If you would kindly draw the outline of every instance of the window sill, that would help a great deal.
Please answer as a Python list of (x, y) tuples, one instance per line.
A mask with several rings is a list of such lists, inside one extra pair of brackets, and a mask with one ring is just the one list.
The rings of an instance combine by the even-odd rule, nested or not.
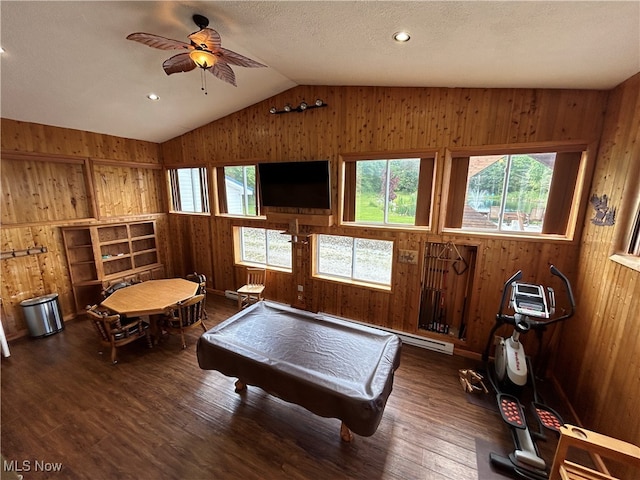
[(531, 241), (557, 242), (572, 242), (575, 240), (564, 235), (552, 234), (533, 234), (525, 232), (513, 231), (514, 232), (501, 231), (503, 232), (493, 231), (467, 230), (460, 229), (446, 228), (441, 231), (445, 234), (455, 235), (474, 236), (488, 238), (494, 238), (498, 239), (503, 238)]
[(205, 217), (209, 217), (212, 215), (208, 212), (193, 212), (173, 211), (169, 211), (170, 214), (183, 215), (188, 215)]
[(635, 256), (626, 254), (613, 254), (609, 258), (613, 261), (636, 271), (640, 272), (640, 257)]
[(384, 292), (391, 293), (391, 286), (382, 285), (378, 284), (370, 283), (354, 280), (344, 278), (325, 275), (314, 274), (313, 277), (315, 279), (332, 282), (343, 284), (347, 284), (351, 286), (367, 288)]
[(239, 261), (241, 262), (235, 262), (235, 266), (253, 267), (264, 268), (268, 270), (284, 273), (291, 274), (293, 269), (288, 269), (284, 267), (280, 267), (250, 262), (245, 262)]
[(368, 223), (352, 222), (341, 222), (340, 226), (347, 228), (353, 228), (364, 229), (362, 228), (377, 230), (394, 231), (417, 232), (415, 231), (424, 232), (429, 232), (432, 230), (430, 226), (420, 226), (410, 225), (390, 224)]
[(219, 213), (214, 216), (218, 217), (231, 219), (248, 220), (260, 220), (265, 221), (267, 216), (251, 215), (228, 214), (226, 213)]

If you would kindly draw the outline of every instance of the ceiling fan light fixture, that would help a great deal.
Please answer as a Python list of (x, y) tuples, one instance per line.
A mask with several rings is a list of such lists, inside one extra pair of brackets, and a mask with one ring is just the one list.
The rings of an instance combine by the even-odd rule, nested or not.
[(217, 57), (213, 53), (203, 49), (193, 49), (189, 54), (189, 56), (194, 62), (197, 66), (203, 69), (207, 69), (213, 67), (217, 61)]

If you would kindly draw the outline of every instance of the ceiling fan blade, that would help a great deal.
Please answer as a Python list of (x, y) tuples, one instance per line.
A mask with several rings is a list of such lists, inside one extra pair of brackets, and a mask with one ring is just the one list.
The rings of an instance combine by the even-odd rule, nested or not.
[(199, 31), (193, 33), (188, 36), (189, 39), (198, 46), (203, 47), (210, 51), (213, 51), (220, 48), (221, 42), (221, 38), (217, 31), (209, 28), (204, 28)]
[(224, 81), (233, 85), (233, 86), (237, 86), (236, 83), (235, 75), (233, 71), (230, 66), (225, 63), (218, 62), (210, 69), (209, 69), (214, 76)]
[(252, 68), (265, 67), (267, 66), (254, 60), (248, 58), (242, 55), (227, 49), (221, 47), (216, 54), (219, 58), (219, 60), (229, 64), (239, 66)]
[(189, 57), (189, 53), (180, 53), (166, 60), (163, 64), (163, 68), (166, 74), (170, 75), (174, 73), (187, 72), (192, 70), (196, 68), (195, 62)]
[(156, 35), (147, 33), (137, 32), (139, 33), (133, 33), (127, 36), (126, 39), (139, 42), (154, 48), (165, 50), (186, 49), (190, 49), (194, 48), (190, 44)]

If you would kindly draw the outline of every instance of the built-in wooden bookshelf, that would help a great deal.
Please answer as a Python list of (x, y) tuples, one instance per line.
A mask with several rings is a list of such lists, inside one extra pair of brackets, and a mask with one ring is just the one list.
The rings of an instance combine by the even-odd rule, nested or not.
[(100, 292), (105, 285), (121, 279), (142, 280), (164, 277), (164, 268), (159, 260), (156, 245), (155, 220), (115, 224), (102, 224), (68, 227), (62, 229), (69, 270), (75, 298), (77, 312), (83, 311), (87, 305), (98, 302)]

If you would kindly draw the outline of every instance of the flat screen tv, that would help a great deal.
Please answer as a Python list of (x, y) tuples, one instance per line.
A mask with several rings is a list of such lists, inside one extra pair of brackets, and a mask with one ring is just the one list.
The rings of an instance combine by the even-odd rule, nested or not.
[(330, 209), (330, 187), (329, 164), (328, 160), (312, 161), (265, 163), (258, 164), (259, 178), (259, 183), (261, 191), (262, 205), (266, 207), (282, 207), (324, 209)]

